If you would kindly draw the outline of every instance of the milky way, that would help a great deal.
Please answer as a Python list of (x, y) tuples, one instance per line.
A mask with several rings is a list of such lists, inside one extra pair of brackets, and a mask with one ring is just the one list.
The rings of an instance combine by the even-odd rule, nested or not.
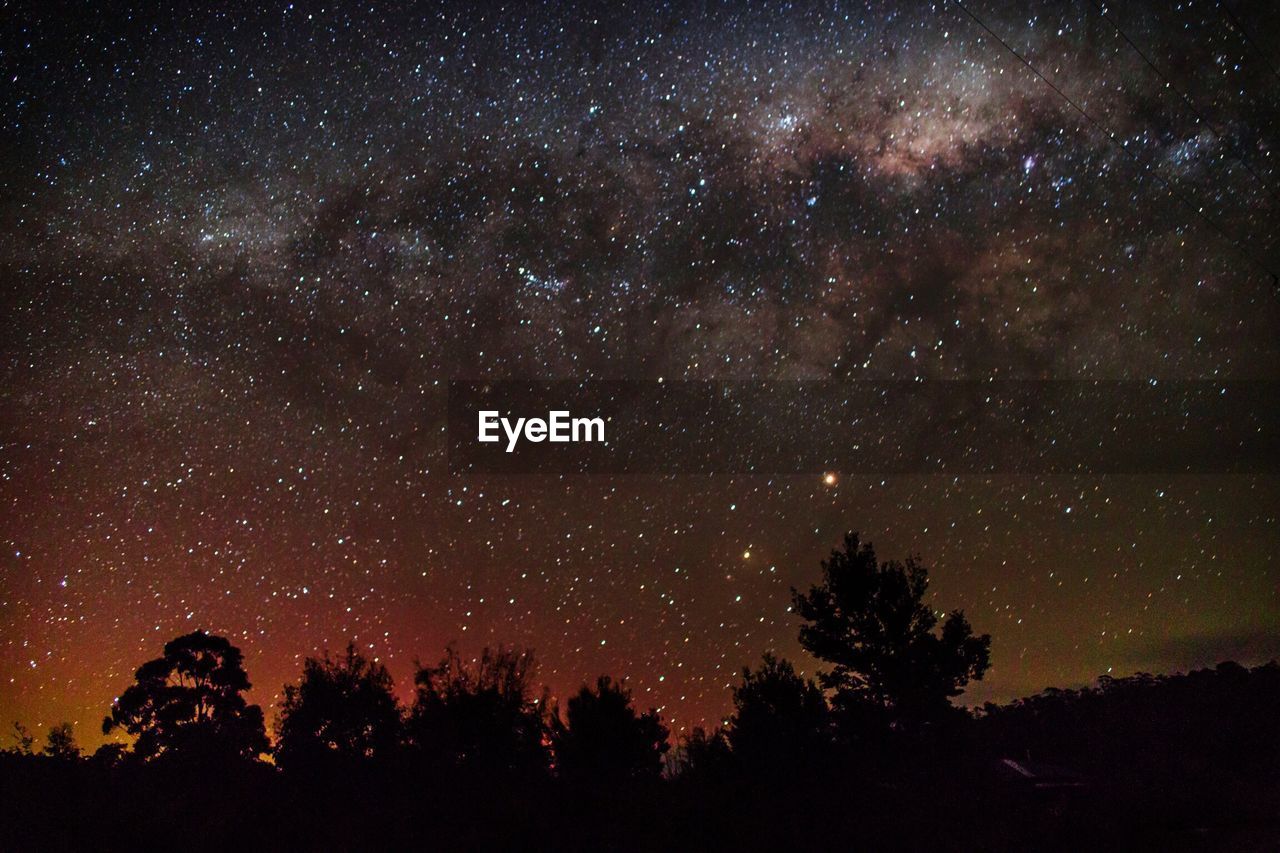
[(274, 5), (257, 13), (200, 11), (173, 19), (142, 6), (4, 7), (2, 32), (3, 424), (0, 433), (0, 717), (36, 727), (71, 719), (85, 742), (138, 663), (195, 626), (227, 634), (244, 649), (257, 702), (273, 703), (306, 656), (353, 639), (401, 677), (455, 639), (467, 654), (503, 641), (536, 648), (543, 678), (558, 692), (605, 671), (625, 678), (679, 730), (719, 719), (738, 671), (768, 649), (799, 657), (787, 590), (815, 578), (820, 558), (854, 528), (890, 557), (916, 551), (932, 569), (937, 609), (959, 608), (994, 638), (992, 672), (966, 699), (1000, 699), (1115, 673), (1280, 655), (1275, 477), (482, 477), (449, 475), (443, 457), (443, 392), (448, 379), (1277, 378), (1280, 100), (1280, 21), (1266, 4), (996, 4), (949, 4), (549, 5), (508, 8)]

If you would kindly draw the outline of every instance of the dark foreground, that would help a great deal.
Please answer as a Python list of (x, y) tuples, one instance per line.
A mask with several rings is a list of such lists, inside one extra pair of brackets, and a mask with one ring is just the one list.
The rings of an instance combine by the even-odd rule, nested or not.
[(833, 775), (820, 781), (793, 778), (680, 779), (606, 788), (551, 780), (418, 779), (367, 769), (324, 780), (291, 778), (267, 766), (245, 766), (210, 776), (183, 767), (60, 765), (39, 758), (6, 756), (3, 762), (4, 818), (1, 848), (8, 850), (106, 850), (187, 849), (358, 850), (376, 849), (501, 850), (905, 850), (928, 849), (991, 850), (1275, 850), (1280, 842), (1280, 789), (1262, 789), (1224, 773), (1197, 791), (1136, 786), (1104, 780), (1075, 791), (1039, 791), (973, 765), (890, 783), (868, 783)]

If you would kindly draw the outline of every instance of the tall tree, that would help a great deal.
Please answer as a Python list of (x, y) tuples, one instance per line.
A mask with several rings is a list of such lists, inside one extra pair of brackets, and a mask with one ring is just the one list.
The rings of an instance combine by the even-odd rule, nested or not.
[(546, 696), (535, 697), (533, 691), (534, 658), (531, 652), (501, 648), (484, 650), (479, 660), (469, 665), (451, 645), (440, 663), (433, 667), (420, 667), (415, 677), (416, 697), (409, 716), (408, 727), (412, 745), (428, 762), (493, 772), (543, 770), (548, 765), (544, 742), (547, 735)]
[(136, 671), (136, 681), (118, 698), (103, 723), (104, 735), (120, 728), (136, 738), (133, 751), (145, 760), (172, 753), (205, 758), (238, 757), (252, 760), (269, 749), (261, 707), (248, 704), (242, 694), (251, 686), (242, 664), (242, 652), (223, 637), (197, 631), (166, 643), (162, 656), (144, 664)]
[(585, 685), (567, 701), (566, 719), (561, 720), (558, 714), (552, 717), (553, 744), (558, 772), (569, 778), (611, 780), (630, 778), (656, 778), (661, 774), (663, 757), (668, 748), (668, 732), (655, 709), (639, 715), (633, 706), (631, 692), (621, 683), (615, 683), (609, 676), (599, 676), (594, 689)]
[(352, 760), (384, 756), (394, 751), (401, 742), (402, 712), (394, 693), (394, 682), (386, 667), (366, 659), (350, 642), (342, 656), (333, 659), (326, 650), (321, 658), (307, 657), (299, 684), (286, 686), (281, 711), (275, 755), (281, 768), (308, 767), (331, 760)]
[(871, 545), (860, 541), (857, 533), (848, 533), (843, 545), (822, 563), (822, 582), (805, 593), (792, 589), (795, 608), (804, 621), (799, 638), (806, 651), (833, 666), (819, 676), (823, 686), (834, 692), (834, 701), (841, 710), (902, 729), (939, 719), (950, 708), (949, 699), (961, 693), (969, 681), (981, 679), (989, 665), (990, 635), (976, 636), (961, 611), (953, 611), (938, 629), (938, 618), (924, 601), (928, 586), (928, 571), (916, 560), (879, 562)]
[(742, 683), (733, 690), (734, 714), (727, 728), (728, 741), (736, 758), (749, 765), (773, 768), (811, 763), (825, 755), (830, 744), (828, 710), (822, 691), (816, 683), (797, 674), (792, 664), (771, 654), (766, 654), (760, 667), (754, 671), (744, 668)]

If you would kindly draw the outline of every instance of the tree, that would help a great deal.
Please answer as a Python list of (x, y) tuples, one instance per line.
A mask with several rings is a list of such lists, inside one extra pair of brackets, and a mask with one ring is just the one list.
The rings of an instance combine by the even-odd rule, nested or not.
[(733, 690), (734, 713), (727, 730), (727, 737), (735, 757), (749, 765), (774, 767), (810, 763), (826, 755), (830, 744), (827, 703), (817, 683), (797, 675), (792, 664), (766, 653), (761, 666), (754, 672), (744, 667), (742, 683)]
[(100, 746), (89, 758), (91, 762), (102, 767), (110, 768), (118, 766), (128, 758), (128, 751), (126, 745), (121, 743), (107, 743)]
[(546, 769), (548, 759), (543, 743), (548, 732), (545, 695), (540, 699), (533, 698), (532, 682), (534, 663), (533, 653), (499, 647), (496, 651), (486, 648), (474, 666), (467, 665), (452, 645), (436, 667), (420, 667), (415, 677), (416, 694), (408, 722), (411, 743), (420, 756), (435, 764), (488, 771), (526, 771)]
[(675, 764), (681, 776), (698, 777), (706, 779), (717, 779), (729, 776), (733, 771), (731, 751), (724, 728), (720, 726), (710, 733), (704, 727), (694, 727), (689, 734), (682, 739)]
[(631, 692), (621, 683), (615, 683), (607, 676), (599, 676), (594, 690), (585, 685), (568, 700), (566, 719), (562, 721), (557, 713), (552, 719), (552, 737), (558, 771), (566, 777), (605, 780), (632, 778), (656, 778), (661, 774), (663, 757), (668, 748), (668, 732), (655, 709), (638, 715), (633, 707)]
[(64, 722), (49, 728), (46, 745), (43, 750), (43, 754), (52, 758), (60, 760), (72, 760), (80, 757), (80, 749), (74, 739), (72, 723)]
[(799, 638), (805, 650), (834, 667), (820, 674), (821, 685), (834, 692), (834, 702), (844, 713), (862, 717), (865, 722), (908, 728), (939, 720), (950, 708), (950, 698), (960, 694), (970, 680), (980, 680), (989, 666), (990, 635), (975, 636), (961, 611), (951, 612), (937, 633), (938, 617), (923, 603), (928, 584), (928, 571), (911, 556), (903, 563), (895, 561), (879, 562), (871, 545), (861, 543), (856, 532), (845, 535), (843, 550), (834, 550), (822, 565), (823, 581), (804, 594), (792, 589), (795, 608), (804, 622)]
[(269, 749), (261, 707), (247, 704), (243, 694), (251, 686), (242, 664), (242, 652), (224, 638), (199, 631), (176, 638), (165, 645), (162, 656), (142, 665), (136, 672), (136, 680), (114, 703), (110, 715), (103, 720), (104, 735), (118, 728), (135, 737), (134, 752), (143, 759), (172, 754), (213, 759), (232, 757), (253, 759)]
[(368, 660), (349, 642), (344, 655), (334, 660), (326, 650), (321, 658), (307, 658), (299, 684), (285, 686), (275, 755), (282, 769), (310, 766), (332, 759), (351, 760), (386, 756), (401, 744), (402, 711), (394, 694), (394, 682), (386, 667)]
[(14, 731), (11, 735), (15, 742), (15, 746), (10, 749), (11, 752), (22, 755), (31, 755), (35, 741), (35, 738), (23, 724), (18, 721), (14, 721), (13, 726)]

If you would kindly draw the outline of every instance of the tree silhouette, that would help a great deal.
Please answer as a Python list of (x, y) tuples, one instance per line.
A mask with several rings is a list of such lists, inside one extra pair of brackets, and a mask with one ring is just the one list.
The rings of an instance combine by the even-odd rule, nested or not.
[(326, 650), (321, 658), (307, 657), (299, 684), (286, 686), (277, 730), (276, 759), (281, 768), (310, 767), (331, 760), (352, 760), (384, 756), (394, 751), (401, 743), (402, 713), (394, 692), (394, 681), (385, 666), (369, 661), (350, 642), (343, 655), (335, 659)]
[[(241, 759), (264, 746), (260, 720), (247, 746), (255, 712), (240, 696), (248, 685), (237, 650), (223, 639), (198, 633), (170, 642), (163, 658), (146, 664), (108, 722), (136, 735), (136, 756), (114, 742), (79, 762), (70, 724), (54, 725), (39, 756), (29, 731), (15, 725), (16, 747), (0, 750), (0, 849), (150, 849), (158, 837), (214, 849), (233, 848), (250, 831), (259, 845), (282, 849), (397, 849), (421, 846), (424, 831), (442, 849), (483, 850), (538, 845), (546, 837), (563, 849), (812, 849), (847, 846), (850, 838), (885, 840), (895, 849), (960, 846), (999, 850), (1050, 846), (1139, 849), (1272, 849), (1280, 831), (1274, 812), (1280, 765), (1280, 666), (1230, 664), (1169, 676), (1101, 677), (1095, 686), (1047, 692), (971, 714), (957, 708), (939, 718), (905, 708), (944, 708), (961, 683), (935, 680), (934, 705), (910, 706), (901, 694), (851, 691), (844, 712), (789, 662), (768, 653), (733, 689), (733, 712), (719, 730), (693, 729), (662, 776), (666, 731), (655, 711), (638, 714), (625, 684), (604, 676), (569, 697), (554, 716), (534, 691), (532, 655), (500, 648), (465, 662), (452, 647), (437, 666), (418, 669), (416, 698), (404, 732), (389, 673), (354, 649), (306, 660), (300, 680), (284, 689), (277, 757), (287, 772)], [(835, 636), (837, 610), (850, 639), (929, 666), (913, 672), (932, 679), (948, 630), (922, 615), (923, 569), (881, 563), (852, 536), (826, 565), (825, 583), (799, 598), (826, 608), (805, 617)], [(847, 658), (849, 672), (896, 672), (877, 657)], [(879, 728), (850, 731), (859, 709), (875, 715)], [(372, 760), (395, 749), (395, 760)], [(987, 638), (972, 638), (985, 654)]]
[(28, 755), (32, 754), (32, 750), (36, 739), (20, 721), (14, 721), (13, 726), (14, 731), (11, 735), (15, 742), (15, 746), (10, 749), (17, 754)]
[(698, 778), (714, 778), (728, 776), (732, 771), (733, 758), (724, 727), (719, 727), (709, 733), (704, 727), (694, 727), (689, 734), (682, 739), (676, 764), (680, 775)]
[(1030, 756), (1038, 761), (1067, 765), (1112, 781), (1124, 778), (1175, 780), (1177, 787), (1207, 781), (1209, 773), (1221, 773), (1236, 779), (1259, 779), (1264, 787), (1280, 783), (1280, 739), (1274, 723), (1280, 716), (1280, 665), (1274, 662), (1251, 669), (1229, 662), (1179, 675), (1138, 674), (1120, 679), (1101, 675), (1096, 685), (1077, 689), (1053, 689), (1000, 706), (988, 703), (979, 712), (977, 728), (992, 749), (1013, 757)]
[(434, 764), (495, 772), (542, 770), (548, 765), (544, 741), (548, 731), (545, 695), (540, 699), (533, 698), (532, 678), (535, 664), (532, 653), (499, 647), (496, 651), (486, 648), (474, 666), (468, 666), (452, 645), (436, 667), (420, 667), (415, 677), (416, 693), (408, 723), (411, 744), (421, 757)]
[(927, 570), (915, 560), (879, 562), (871, 545), (861, 543), (856, 533), (846, 534), (843, 550), (834, 550), (822, 566), (823, 580), (805, 595), (793, 589), (795, 609), (806, 623), (800, 629), (800, 640), (805, 649), (834, 668), (819, 675), (823, 686), (833, 691), (837, 708), (865, 723), (906, 728), (940, 719), (950, 708), (949, 699), (960, 694), (971, 679), (981, 679), (989, 665), (990, 635), (975, 636), (960, 610), (951, 613), (936, 634), (938, 619), (923, 600), (928, 586)]
[(109, 768), (117, 767), (125, 761), (128, 756), (128, 750), (125, 744), (119, 743), (106, 743), (98, 747), (89, 758), (91, 762), (102, 767)]
[(242, 652), (225, 638), (197, 631), (166, 643), (162, 656), (144, 664), (136, 671), (136, 681), (118, 698), (102, 725), (104, 735), (120, 728), (136, 738), (133, 751), (145, 760), (172, 753), (190, 757), (254, 759), (269, 748), (260, 706), (247, 704), (242, 694), (251, 686), (242, 664)]
[(68, 722), (63, 722), (51, 727), (47, 734), (46, 745), (41, 753), (57, 760), (72, 760), (80, 757), (80, 749), (74, 738), (72, 724)]
[(812, 763), (825, 755), (830, 744), (828, 709), (823, 693), (816, 683), (797, 674), (792, 663), (765, 653), (762, 665), (754, 672), (744, 667), (742, 683), (733, 690), (734, 714), (727, 729), (727, 737), (735, 757), (747, 764), (759, 767), (773, 767)]
[(561, 720), (558, 714), (552, 717), (552, 739), (558, 771), (567, 778), (614, 780), (629, 778), (656, 778), (661, 774), (663, 757), (668, 748), (668, 732), (655, 709), (638, 715), (633, 707), (631, 692), (621, 683), (615, 683), (609, 676), (599, 676), (594, 689), (585, 685), (567, 701), (566, 720)]

